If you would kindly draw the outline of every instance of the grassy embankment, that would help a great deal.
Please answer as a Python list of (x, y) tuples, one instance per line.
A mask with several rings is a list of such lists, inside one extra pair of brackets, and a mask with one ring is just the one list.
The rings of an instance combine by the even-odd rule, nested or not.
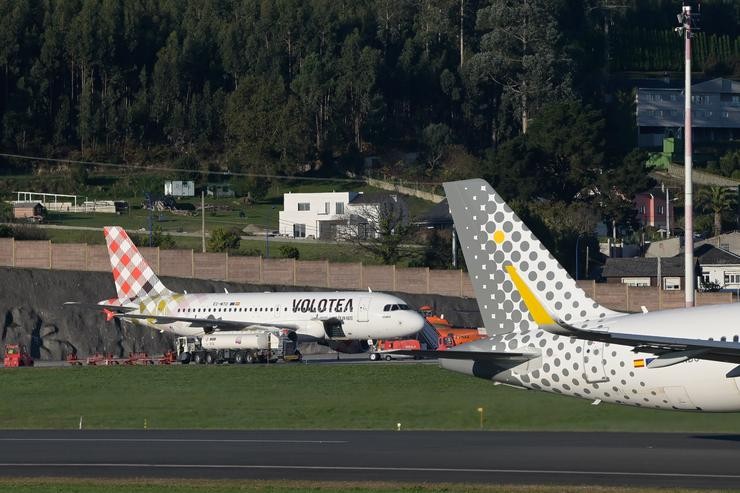
[[(223, 493), (293, 493), (297, 491), (305, 493), (342, 493), (346, 492), (363, 493), (542, 493), (654, 493), (668, 491), (664, 489), (650, 488), (640, 488), (580, 486), (522, 486), (500, 485), (448, 484), (371, 483), (361, 482), (307, 482), (285, 481), (246, 481), (242, 480), (224, 481), (161, 479), (110, 480), (98, 479), (58, 479), (40, 478), (0, 479), (0, 492), (9, 491), (16, 493), (44, 493), (48, 492), (83, 493), (197, 493), (205, 491), (217, 491)], [(670, 491), (681, 493), (699, 492), (710, 493), (715, 490), (670, 489)]]
[(26, 428), (77, 428), (81, 415), (86, 428), (143, 428), (145, 419), (149, 428), (264, 429), (393, 429), (400, 421), (404, 430), (474, 430), (479, 428), (478, 406), (484, 408), (485, 430), (564, 430), (734, 432), (740, 427), (740, 414), (699, 414), (650, 410), (604, 404), (593, 406), (586, 400), (508, 388), (443, 370), (434, 365), (413, 364), (393, 365), (344, 365), (280, 364), (268, 366), (241, 366), (97, 367), (0, 370), (0, 427), (5, 429)]

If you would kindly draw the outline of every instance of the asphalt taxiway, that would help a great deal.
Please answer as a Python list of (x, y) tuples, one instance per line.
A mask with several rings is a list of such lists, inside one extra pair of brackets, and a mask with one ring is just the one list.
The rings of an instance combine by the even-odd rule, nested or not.
[(311, 431), (132, 431), (54, 431), (0, 431), (0, 476), (97, 477), (155, 477), (223, 479), (235, 478), (310, 480), (374, 480), (433, 483), (448, 482), (523, 484), (625, 485), (647, 487), (740, 488), (740, 435), (631, 433), (507, 432)]

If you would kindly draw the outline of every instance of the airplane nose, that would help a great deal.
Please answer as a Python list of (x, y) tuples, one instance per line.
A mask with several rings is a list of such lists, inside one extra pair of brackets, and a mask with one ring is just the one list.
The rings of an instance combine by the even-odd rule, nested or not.
[(425, 319), (419, 313), (415, 312), (409, 312), (408, 314), (410, 319), (408, 322), (409, 327), (413, 329), (415, 332), (419, 332), (423, 327), (425, 323)]

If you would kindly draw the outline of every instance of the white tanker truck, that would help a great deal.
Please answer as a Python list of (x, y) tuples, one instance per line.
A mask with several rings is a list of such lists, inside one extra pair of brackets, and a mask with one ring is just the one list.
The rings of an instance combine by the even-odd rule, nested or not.
[(289, 330), (267, 330), (225, 331), (197, 337), (177, 337), (176, 347), (178, 361), (184, 364), (191, 362), (212, 364), (228, 362), (237, 364), (275, 362), (279, 360), (294, 361), (300, 360), (301, 356), (296, 346), (294, 333)]

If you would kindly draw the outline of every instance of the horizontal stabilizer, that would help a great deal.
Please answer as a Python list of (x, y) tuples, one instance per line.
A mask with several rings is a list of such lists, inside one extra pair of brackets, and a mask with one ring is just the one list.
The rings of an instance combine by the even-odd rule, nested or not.
[(135, 310), (137, 308), (118, 305), (102, 304), (87, 303), (79, 302), (66, 302), (62, 304), (67, 306), (98, 310), (108, 310), (113, 312), (122, 313), (127, 313)]
[(476, 351), (454, 350), (445, 350), (441, 351), (435, 350), (393, 350), (387, 352), (394, 354), (418, 357), (428, 359), (450, 359), (463, 360), (486, 361), (501, 361), (524, 362), (539, 356), (539, 353), (508, 352), (496, 351)]

